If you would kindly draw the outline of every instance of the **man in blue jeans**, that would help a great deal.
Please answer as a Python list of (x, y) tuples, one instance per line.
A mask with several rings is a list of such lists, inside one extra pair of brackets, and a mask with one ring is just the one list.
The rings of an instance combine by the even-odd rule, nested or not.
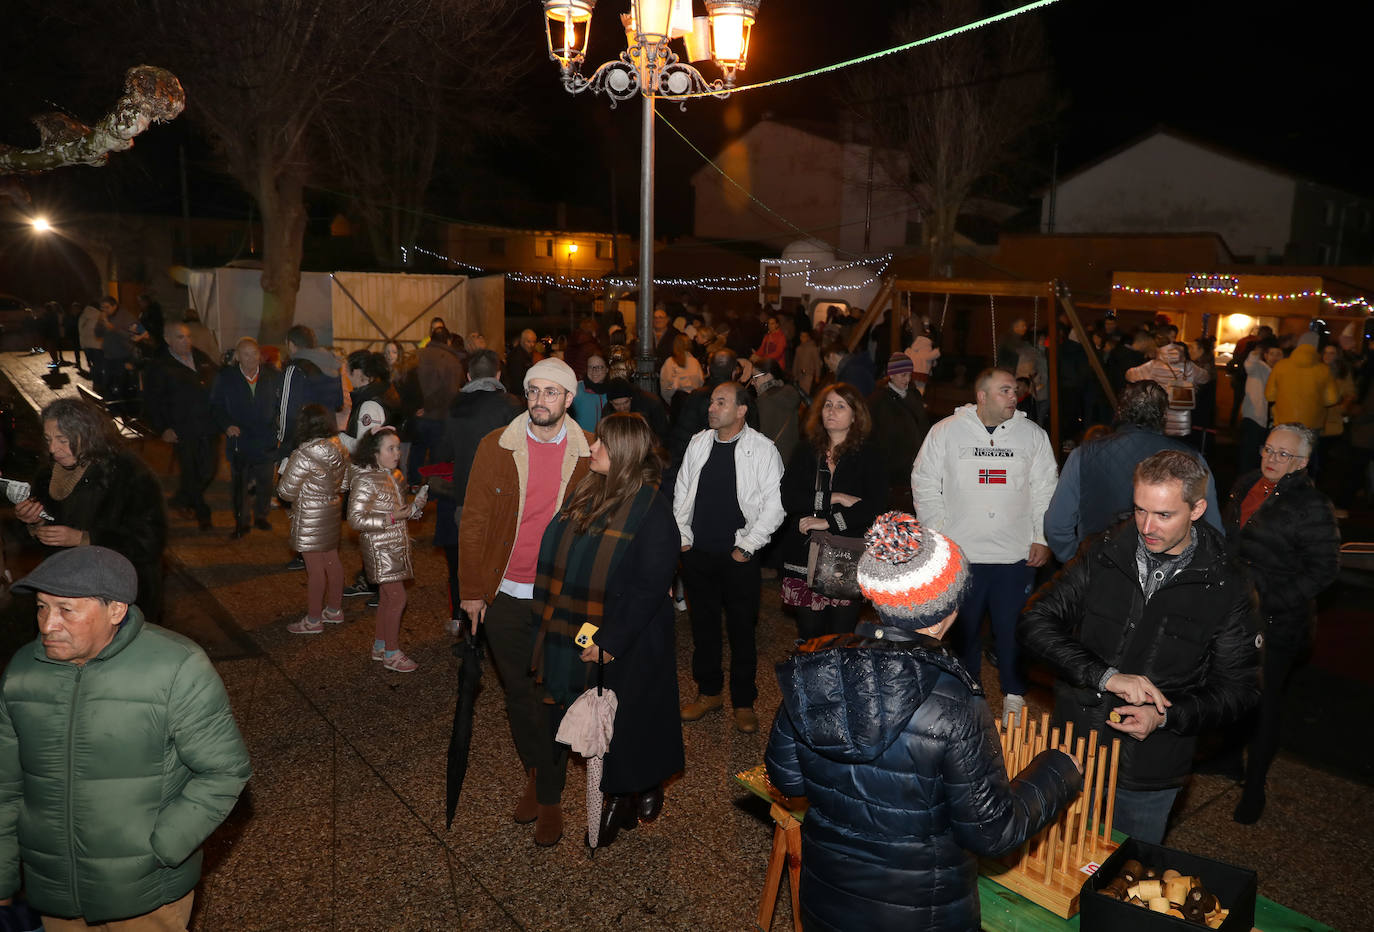
[(931, 428), (919, 451), (912, 470), (913, 498), (921, 525), (949, 537), (959, 545), (970, 565), (971, 586), (949, 640), (969, 675), (981, 681), (981, 627), (984, 614), (989, 616), (996, 651), (1004, 711), (1022, 715), (1026, 681), (1019, 662), (1016, 635), (1017, 618), (1031, 591), (1036, 568), (1045, 564), (1051, 554), (1044, 535), (1044, 516), (1055, 490), (1057, 467), (1047, 433), (1017, 408), (1016, 378), (1009, 370), (995, 368), (982, 371), (975, 381), (976, 403), (963, 406)]
[(1255, 591), (1243, 567), (1228, 555), (1224, 536), (1201, 519), (1206, 509), (1207, 470), (1193, 454), (1166, 449), (1138, 463), (1133, 474), (1134, 517), (1090, 540), (1076, 558), (1037, 594), (1021, 620), (1019, 640), (1055, 672), (1055, 723), (1074, 722), (1076, 735), (1097, 729), (1104, 740), (1122, 737), (1114, 827), (1128, 835), (1153, 844), (1163, 840), (1171, 807), (1191, 771), (1197, 733), (1234, 723), (1258, 702), (1263, 638)]

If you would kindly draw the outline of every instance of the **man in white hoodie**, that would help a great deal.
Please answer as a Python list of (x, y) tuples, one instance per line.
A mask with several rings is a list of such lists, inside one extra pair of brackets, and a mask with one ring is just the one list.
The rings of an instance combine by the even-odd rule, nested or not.
[(1017, 409), (1015, 376), (1005, 369), (995, 368), (982, 371), (975, 382), (977, 404), (964, 405), (932, 427), (915, 460), (911, 479), (916, 511), (923, 526), (947, 535), (959, 545), (970, 565), (971, 587), (950, 638), (965, 668), (977, 679), (981, 669), (980, 632), (985, 610), (990, 617), (1005, 712), (1022, 712), (1026, 682), (1019, 664), (1016, 623), (1032, 588), (1036, 568), (1046, 564), (1050, 554), (1043, 531), (1044, 516), (1056, 487), (1057, 467), (1047, 433)]

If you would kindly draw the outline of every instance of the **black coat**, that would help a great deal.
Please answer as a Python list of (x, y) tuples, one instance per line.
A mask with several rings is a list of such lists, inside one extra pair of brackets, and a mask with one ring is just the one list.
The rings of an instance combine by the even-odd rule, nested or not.
[(152, 428), (159, 433), (171, 428), (182, 438), (199, 437), (217, 433), (211, 406), (211, 389), (219, 369), (201, 350), (192, 348), (193, 370), (172, 356), (170, 349), (164, 346), (144, 373), (144, 417)]
[(162, 559), (167, 535), (167, 526), (162, 493), (158, 480), (141, 459), (128, 450), (120, 450), (112, 457), (93, 461), (68, 496), (61, 501), (54, 500), (49, 493), (53, 464), (43, 465), (32, 481), (33, 495), (55, 519), (54, 523), (90, 533), (90, 543), (111, 549), (126, 557), (135, 567), (138, 578), (138, 604), (147, 618), (154, 621), (160, 617), (163, 585)]
[(283, 381), (281, 371), (265, 363), (260, 366), (256, 390), (251, 390), (238, 365), (227, 366), (221, 369), (211, 389), (210, 396), (215, 425), (222, 432), (231, 427), (239, 427), (240, 435), (226, 441), (226, 454), (232, 466), (239, 468), (269, 462), (278, 459), (277, 424)]
[(1197, 733), (1237, 721), (1258, 699), (1261, 638), (1254, 589), (1241, 566), (1228, 558), (1223, 536), (1205, 523), (1193, 523), (1199, 542), (1189, 564), (1164, 583), (1147, 603), (1138, 579), (1136, 553), (1139, 535), (1130, 520), (1087, 542), (1077, 557), (1036, 593), (1019, 622), (1018, 637), (1028, 651), (1046, 663), (1055, 673), (1056, 722), (1073, 721), (1079, 736), (1094, 728), (1108, 740), (1121, 734), (1105, 725), (1108, 713), (1125, 701), (1096, 687), (1108, 668), (1148, 677), (1170, 701), (1166, 725), (1140, 741), (1123, 738), (1119, 786), (1137, 791), (1179, 786), (1190, 772)]
[(492, 389), (457, 393), (452, 400), (441, 438), (433, 452), (434, 462), (453, 462), (452, 484), (431, 480), (431, 488), (437, 503), (434, 539), (435, 546), (458, 546), (458, 530), (455, 509), (462, 507), (472, 464), (479, 444), (491, 431), (504, 427), (527, 408), (522, 401), (499, 387), (499, 383), (492, 379)]
[(905, 398), (900, 396), (884, 381), (867, 399), (873, 423), (873, 433), (881, 450), (889, 485), (893, 487), (910, 486), (912, 470), (916, 456), (931, 426), (922, 395), (914, 383), (909, 385)]
[(785, 795), (807, 797), (811, 805), (802, 826), (801, 906), (808, 930), (970, 931), (980, 928), (977, 856), (999, 856), (1040, 830), (1076, 793), (1083, 779), (1072, 759), (1058, 751), (1043, 752), (1014, 780), (1008, 780), (992, 716), (979, 688), (937, 641), (920, 636), (908, 644), (839, 634), (812, 643), (777, 668), (783, 704), (775, 720), (764, 760), (772, 783)]
[(799, 519), (809, 516), (826, 517), (831, 533), (849, 537), (862, 537), (880, 514), (887, 510), (890, 491), (882, 459), (874, 437), (870, 436), (859, 449), (851, 451), (840, 458), (831, 479), (830, 491), (854, 495), (860, 499), (854, 506), (845, 507), (834, 504), (828, 494), (824, 496), (819, 511), (815, 508), (818, 458), (809, 441), (803, 435), (786, 467), (781, 486), (781, 500), (787, 515), (785, 520), (782, 555), (785, 572), (793, 576), (805, 576), (809, 535), (801, 533), (798, 528)]
[(680, 551), (680, 535), (668, 500), (658, 494), (648, 510), (627, 553), (608, 584), (602, 625), (594, 640), (616, 659), (604, 667), (605, 685), (615, 691), (618, 704), (611, 744), (604, 761), (601, 790), (611, 795), (645, 791), (684, 769), (685, 761), (680, 714), (673, 606), (668, 596)]
[(1241, 477), (1234, 485), (1224, 511), (1225, 527), (1231, 552), (1246, 567), (1259, 595), (1260, 612), (1266, 624), (1266, 636), (1274, 646), (1299, 651), (1309, 647), (1315, 623), (1315, 597), (1335, 581), (1339, 570), (1340, 531), (1330, 500), (1316, 488), (1305, 469), (1284, 476), (1242, 529), (1239, 524), (1241, 502), (1262, 475), (1257, 471)]

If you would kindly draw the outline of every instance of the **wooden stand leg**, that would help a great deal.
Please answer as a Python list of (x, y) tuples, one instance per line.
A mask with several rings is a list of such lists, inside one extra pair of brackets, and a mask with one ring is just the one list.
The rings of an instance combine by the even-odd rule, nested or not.
[(770, 929), (782, 873), (787, 859), (787, 844), (784, 827), (780, 824), (776, 824), (772, 847), (767, 869), (765, 884), (757, 919), (757, 927), (765, 931)]
[(793, 819), (784, 829), (788, 865), (794, 932), (802, 932), (802, 923), (800, 914), (799, 895), (799, 888), (801, 856), (800, 823)]
[(802, 932), (799, 901), (799, 885), (801, 861), (800, 823), (785, 809), (774, 802), (769, 813), (775, 821), (775, 829), (763, 894), (756, 923), (758, 928), (767, 932), (771, 926), (783, 870), (787, 868), (793, 917), (794, 932)]

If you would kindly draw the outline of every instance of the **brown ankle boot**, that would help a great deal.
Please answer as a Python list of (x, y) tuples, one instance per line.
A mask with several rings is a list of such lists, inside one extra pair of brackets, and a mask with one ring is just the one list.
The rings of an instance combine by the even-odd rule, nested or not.
[(536, 768), (530, 768), (527, 772), (527, 780), (514, 812), (514, 821), (519, 824), (527, 824), (536, 820), (538, 813), (536, 794)]
[(534, 835), (534, 839), (537, 845), (544, 847), (556, 845), (563, 835), (563, 818), (560, 804), (548, 805), (538, 804)]

